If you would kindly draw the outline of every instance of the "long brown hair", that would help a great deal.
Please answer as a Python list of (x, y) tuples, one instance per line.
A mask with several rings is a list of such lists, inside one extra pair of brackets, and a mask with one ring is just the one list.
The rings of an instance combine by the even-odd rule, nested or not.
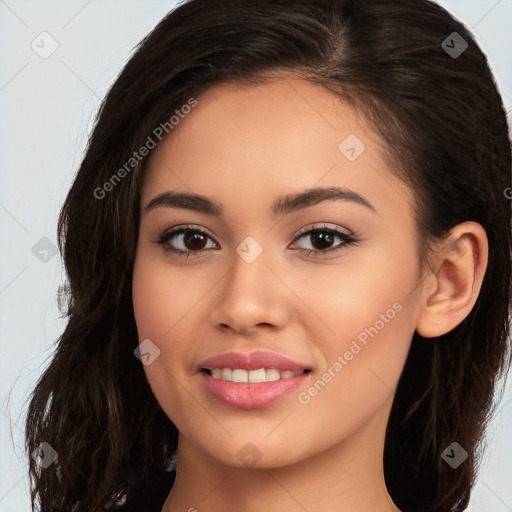
[[(419, 252), (424, 263), (430, 248), (460, 222), (471, 220), (483, 225), (489, 240), (489, 262), (480, 294), (470, 315), (452, 331), (438, 338), (423, 340), (416, 332), (400, 379), (386, 433), (384, 471), (389, 493), (398, 507), (407, 512), (457, 512), (466, 509), (475, 480), (483, 435), (493, 411), (496, 382), (510, 367), (511, 247), (511, 208), (505, 192), (511, 185), (511, 148), (505, 111), (486, 58), (468, 30), (437, 4), (426, 0), (188, 0), (169, 13), (141, 43), (108, 92), (97, 115), (85, 155), (61, 211), (58, 227), (59, 244), (69, 280), (67, 310), (68, 322), (49, 365), (33, 391), (26, 420), (26, 446), (29, 454), (45, 441), (59, 454), (56, 462), (43, 470), (29, 457), (33, 508), (37, 502), (40, 512), (99, 512), (113, 499), (126, 493), (129, 504), (145, 501), (146, 507), (161, 507), (173, 483), (165, 472), (177, 445), (178, 430), (160, 408), (148, 384), (140, 361), (134, 355), (138, 340), (131, 296), (132, 269), (137, 241), (142, 177), (147, 157), (126, 168), (135, 151), (146, 143), (148, 136), (188, 100), (224, 80), (265, 80), (264, 75), (282, 72), (319, 84), (358, 108), (373, 125), (386, 144), (391, 167), (414, 191)], [(442, 452), (455, 440), (468, 454), (467, 460), (455, 470), (442, 459)], [(157, 477), (162, 484), (145, 495), (143, 489)], [(120, 181), (111, 177), (125, 166)]]

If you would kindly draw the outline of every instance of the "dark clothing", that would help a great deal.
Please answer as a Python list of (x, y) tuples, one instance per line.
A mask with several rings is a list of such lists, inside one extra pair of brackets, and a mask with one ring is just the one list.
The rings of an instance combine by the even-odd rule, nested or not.
[(108, 512), (160, 512), (168, 496), (176, 477), (176, 470), (174, 470), (164, 472), (154, 477), (152, 481), (145, 486), (133, 490), (131, 494), (126, 497), (126, 501), (123, 505), (111, 508)]

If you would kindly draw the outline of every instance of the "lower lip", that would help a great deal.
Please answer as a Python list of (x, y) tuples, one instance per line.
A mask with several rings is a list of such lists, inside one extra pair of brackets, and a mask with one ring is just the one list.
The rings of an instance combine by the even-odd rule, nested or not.
[(215, 398), (224, 404), (239, 408), (247, 409), (260, 408), (274, 403), (291, 393), (301, 386), (309, 375), (305, 373), (289, 378), (269, 382), (255, 383), (237, 383), (216, 378), (201, 370), (202, 377), (208, 389)]

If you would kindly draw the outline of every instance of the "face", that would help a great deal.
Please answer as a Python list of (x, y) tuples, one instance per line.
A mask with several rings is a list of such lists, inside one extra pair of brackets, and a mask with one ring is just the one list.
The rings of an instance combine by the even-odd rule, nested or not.
[[(331, 93), (304, 80), (280, 79), (262, 85), (220, 84), (196, 98), (197, 102), (151, 153), (143, 183), (140, 230), (133, 277), (133, 304), (140, 342), (145, 342), (147, 379), (161, 407), (180, 431), (180, 437), (203, 453), (229, 465), (282, 466), (304, 460), (348, 441), (377, 420), (385, 426), (398, 380), (404, 365), (418, 316), (421, 273), (415, 239), (414, 201), (410, 190), (392, 174), (382, 152), (382, 144), (363, 117)], [(179, 201), (177, 194), (201, 195), (217, 206), (205, 211), (206, 201)]]

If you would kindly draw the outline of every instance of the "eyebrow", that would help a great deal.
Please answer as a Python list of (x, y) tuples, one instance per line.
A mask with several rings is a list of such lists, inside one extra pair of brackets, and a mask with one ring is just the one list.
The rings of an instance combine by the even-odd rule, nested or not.
[[(349, 189), (340, 187), (326, 187), (324, 188), (314, 188), (308, 189), (304, 192), (294, 193), (279, 198), (271, 205), (271, 210), (274, 216), (284, 215), (291, 212), (310, 207), (325, 201), (334, 201), (338, 200), (350, 202), (361, 205), (377, 213), (374, 207), (367, 199), (355, 192)], [(221, 217), (224, 211), (222, 204), (202, 195), (183, 192), (168, 191), (160, 194), (151, 199), (144, 209), (145, 213), (158, 207), (179, 208), (197, 211), (209, 215)]]

